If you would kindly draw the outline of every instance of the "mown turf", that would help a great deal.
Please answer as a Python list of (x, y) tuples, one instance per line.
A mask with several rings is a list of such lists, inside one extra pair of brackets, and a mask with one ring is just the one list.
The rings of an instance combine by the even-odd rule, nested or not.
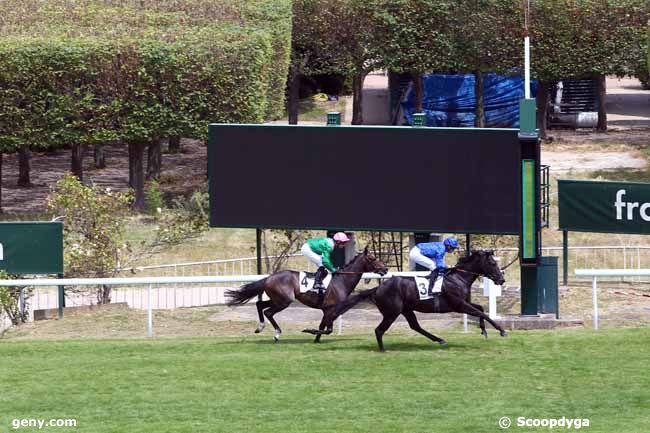
[[(319, 346), (311, 343), (309, 336), (293, 335), (274, 345), (268, 335), (233, 338), (195, 338), (111, 340), (0, 341), (0, 432), (10, 431), (13, 418), (77, 418), (78, 428), (54, 428), (39, 431), (119, 432), (499, 432), (499, 417), (560, 418), (589, 418), (590, 427), (581, 429), (588, 432), (621, 433), (647, 432), (650, 425), (650, 375), (647, 368), (650, 357), (650, 329), (639, 328), (601, 331), (569, 330), (550, 332), (516, 332), (504, 339), (493, 334), (487, 341), (477, 334), (444, 333), (450, 344), (444, 349), (414, 334), (386, 334), (387, 353), (377, 353), (374, 338), (367, 334), (329, 338)], [(547, 428), (520, 428), (513, 425), (508, 432), (551, 431)]]

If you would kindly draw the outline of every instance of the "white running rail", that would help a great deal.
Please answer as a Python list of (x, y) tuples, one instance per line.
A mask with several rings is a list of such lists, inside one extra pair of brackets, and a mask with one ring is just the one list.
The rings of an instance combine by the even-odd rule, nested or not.
[(597, 278), (602, 277), (621, 276), (619, 277), (634, 276), (650, 276), (650, 269), (575, 269), (575, 276), (588, 276), (592, 277), (592, 292), (593, 314), (593, 326), (594, 330), (598, 330), (599, 326), (598, 295)]
[[(40, 287), (75, 286), (124, 285), (128, 286), (139, 285), (147, 285), (147, 307), (148, 315), (147, 336), (153, 337), (153, 310), (152, 293), (154, 285), (179, 284), (214, 283), (251, 282), (257, 281), (268, 276), (264, 274), (261, 275), (216, 276), (170, 277), (126, 278), (79, 278), (57, 279), (30, 279), (8, 280), (0, 280), (0, 286), (27, 287)], [(385, 279), (394, 276), (425, 276), (429, 275), (429, 271), (423, 272), (403, 272), (389, 273), (383, 276), (375, 273), (364, 273), (361, 279)]]

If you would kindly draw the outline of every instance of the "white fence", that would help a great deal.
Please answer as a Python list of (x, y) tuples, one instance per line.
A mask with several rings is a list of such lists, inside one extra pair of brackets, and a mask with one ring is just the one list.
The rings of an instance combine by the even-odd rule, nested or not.
[[(257, 257), (245, 257), (243, 258), (227, 259), (155, 265), (121, 269), (122, 273), (145, 273), (149, 276), (163, 276), (176, 277), (191, 276), (248, 275), (253, 274), (257, 272)], [(315, 270), (315, 266), (310, 262), (301, 254), (292, 254), (288, 256), (285, 269)], [(264, 264), (267, 259), (275, 259), (279, 256), (266, 256), (261, 258)]]
[(635, 270), (627, 269), (575, 269), (575, 275), (578, 276), (592, 277), (592, 286), (593, 324), (594, 330), (598, 330), (599, 326), (598, 292), (597, 279), (599, 277), (632, 277), (641, 276), (650, 277), (650, 269), (633, 269)]
[[(268, 275), (240, 275), (238, 276), (209, 276), (173, 277), (126, 278), (84, 279), (31, 279), (9, 280), (0, 280), (0, 286), (33, 287), (37, 293), (41, 287), (74, 286), (98, 286), (102, 285), (119, 286), (126, 286), (130, 287), (144, 285), (146, 296), (143, 302), (148, 312), (148, 336), (153, 336), (153, 311), (155, 303), (154, 292), (160, 285), (172, 285), (179, 286), (191, 284), (206, 284), (243, 283), (256, 281)], [(426, 276), (430, 272), (399, 272), (395, 273), (389, 273), (383, 276), (373, 273), (364, 273), (361, 279), (383, 279), (395, 276)], [(57, 292), (51, 290), (53, 294)]]
[[(624, 269), (623, 270), (650, 268), (650, 246), (568, 246), (568, 269), (567, 274), (571, 277), (584, 278), (574, 272), (578, 269), (595, 268)], [(562, 279), (564, 262), (562, 245), (551, 247), (542, 247), (543, 256), (558, 256), (558, 275), (560, 282)], [(645, 283), (650, 283), (650, 276), (643, 274), (635, 274), (634, 276), (626, 275), (609, 275), (607, 279), (625, 282), (631, 281)], [(520, 265), (516, 262), (505, 271), (505, 277), (508, 285), (518, 284), (520, 278)], [(514, 248), (505, 248), (494, 251), (496, 255), (502, 257), (500, 262), (503, 266), (517, 257), (518, 249)]]

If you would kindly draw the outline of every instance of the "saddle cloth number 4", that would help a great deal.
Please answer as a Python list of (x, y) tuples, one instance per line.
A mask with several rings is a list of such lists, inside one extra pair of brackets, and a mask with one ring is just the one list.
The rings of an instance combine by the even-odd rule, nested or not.
[[(306, 272), (299, 272), (299, 281), (300, 293), (304, 293), (308, 291), (313, 290), (314, 282), (314, 278), (308, 277)], [(323, 280), (323, 285), (327, 288), (332, 277), (329, 273)]]

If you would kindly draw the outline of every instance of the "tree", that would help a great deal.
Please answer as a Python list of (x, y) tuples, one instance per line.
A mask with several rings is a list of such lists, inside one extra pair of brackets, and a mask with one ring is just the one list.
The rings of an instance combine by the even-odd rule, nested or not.
[[(120, 258), (129, 247), (125, 242), (125, 228), (132, 198), (130, 193), (113, 192), (108, 189), (103, 190), (96, 186), (90, 187), (83, 184), (73, 174), (66, 174), (57, 184), (55, 191), (48, 197), (48, 209), (55, 215), (64, 217), (64, 259), (66, 275), (72, 277), (85, 277), (104, 278), (114, 276), (120, 266)], [(111, 286), (102, 286), (96, 293), (98, 303), (110, 303)]]
[[(147, 256), (197, 235), (208, 228), (207, 193), (196, 192), (187, 203), (177, 203), (175, 208), (162, 210), (156, 217), (157, 227), (155, 237), (150, 241), (134, 246), (125, 240), (125, 228), (131, 214), (131, 203), (134, 197), (130, 192), (124, 193), (82, 184), (77, 177), (67, 173), (57, 183), (56, 189), (48, 196), (48, 208), (54, 215), (63, 217), (64, 225), (64, 260), (66, 276), (102, 278), (114, 277), (124, 268)], [(111, 303), (111, 286), (103, 286), (96, 289), (97, 303)]]
[(643, 42), (645, 26), (650, 15), (650, 4), (644, 0), (621, 0), (616, 2), (595, 0), (574, 0), (563, 2), (561, 7), (553, 0), (539, 0), (531, 3), (531, 38), (533, 54), (533, 74), (539, 81), (539, 90), (537, 99), (539, 126), (543, 137), (546, 129), (545, 121), (548, 103), (548, 89), (554, 82), (564, 79), (582, 79), (589, 78), (598, 80), (600, 98), (598, 130), (603, 131), (607, 129), (605, 108), (603, 103), (605, 95), (605, 76), (610, 75), (633, 75), (635, 67), (643, 57)]
[(454, 9), (452, 14), (454, 47), (456, 47), (458, 59), (457, 70), (475, 74), (476, 114), (475, 127), (485, 127), (485, 120), (483, 90), (483, 74), (491, 72), (504, 74), (520, 71), (523, 60), (521, 31), (523, 27), (522, 11), (517, 2), (498, 0), (459, 0), (454, 3)]
[(368, 5), (373, 11), (372, 22), (374, 43), (371, 57), (379, 59), (382, 66), (394, 72), (411, 74), (413, 78), (416, 111), (421, 111), (423, 94), (422, 77), (424, 73), (433, 71), (440, 72), (454, 71), (458, 62), (453, 36), (448, 30), (452, 25), (452, 8), (450, 3), (431, 0), (371, 0)]

